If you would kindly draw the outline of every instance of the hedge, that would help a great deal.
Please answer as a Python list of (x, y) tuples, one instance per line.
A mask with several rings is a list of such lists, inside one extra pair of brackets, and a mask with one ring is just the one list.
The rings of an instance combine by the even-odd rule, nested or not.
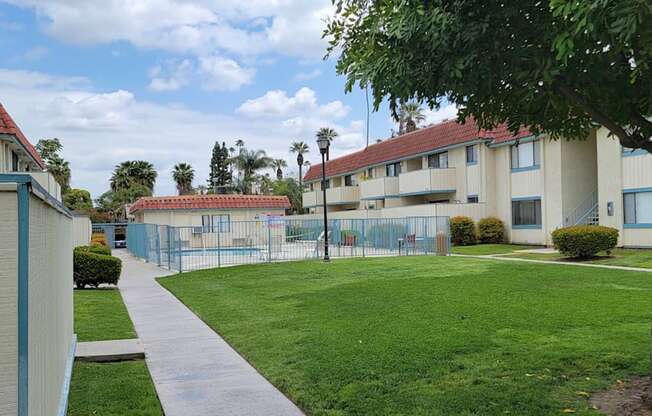
[(478, 223), (478, 229), (477, 236), (478, 240), (482, 243), (503, 243), (505, 240), (504, 223), (499, 219), (495, 217), (488, 217), (481, 219)]
[(470, 217), (462, 216), (458, 216), (450, 218), (450, 227), (452, 244), (457, 246), (472, 245), (476, 243), (476, 236), (475, 223)]
[(573, 258), (591, 258), (600, 252), (605, 251), (609, 254), (617, 245), (619, 233), (617, 229), (601, 226), (588, 225), (584, 226), (573, 226), (558, 229), (552, 232), (552, 239), (554, 246), (562, 255)]
[(85, 249), (84, 247), (78, 247), (73, 252), (73, 260), (74, 272), (73, 274), (74, 282), (77, 288), (85, 288), (86, 286), (97, 287), (101, 284), (117, 284), (120, 276), (122, 264), (120, 259), (106, 254), (98, 254)]
[(92, 244), (89, 246), (78, 246), (73, 250), (87, 252), (104, 255), (111, 255), (111, 249), (107, 246), (102, 245), (98, 244)]

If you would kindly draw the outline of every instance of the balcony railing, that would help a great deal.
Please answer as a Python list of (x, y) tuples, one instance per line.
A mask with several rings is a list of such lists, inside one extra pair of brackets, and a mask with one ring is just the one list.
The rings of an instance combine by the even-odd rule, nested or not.
[(328, 205), (336, 205), (353, 204), (358, 203), (360, 199), (359, 192), (359, 187), (355, 186), (343, 186), (345, 187), (328, 188), (326, 195)]
[(378, 178), (366, 180), (360, 183), (360, 199), (367, 200), (372, 200), (383, 199), (387, 197), (395, 197), (399, 195), (399, 177), (381, 177)]
[(303, 193), (303, 207), (306, 208), (320, 206), (323, 204), (322, 190), (318, 191), (309, 191)]
[(442, 169), (425, 169), (399, 174), (399, 191), (402, 196), (418, 195), (422, 195), (434, 193), (451, 193), (456, 191), (456, 173), (455, 168), (446, 168)]

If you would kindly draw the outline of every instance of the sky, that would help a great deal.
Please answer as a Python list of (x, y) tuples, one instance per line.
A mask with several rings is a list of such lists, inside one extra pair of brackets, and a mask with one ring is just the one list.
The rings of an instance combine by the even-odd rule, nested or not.
[[(34, 145), (41, 138), (59, 137), (64, 147), (63, 157), (71, 163), (72, 187), (90, 190), (94, 199), (108, 189), (108, 180), (115, 165), (125, 160), (146, 160), (153, 163), (158, 173), (155, 195), (172, 195), (176, 190), (170, 174), (176, 162), (190, 163), (196, 172), (194, 185), (206, 184), (212, 147), (217, 140), (231, 145), (240, 138), (248, 149), (265, 150), (269, 156), (288, 161), (287, 175), (297, 175), (296, 156), (289, 153), (290, 142), (301, 140), (312, 146), (305, 158), (314, 164), (320, 159), (313, 135), (319, 127), (333, 127), (340, 135), (333, 143), (331, 154), (337, 156), (363, 148), (366, 142), (365, 120), (367, 110), (364, 91), (344, 92), (345, 79), (335, 73), (335, 57), (323, 60), (328, 42), (322, 38), (325, 20), (333, 11), (329, 0), (0, 0), (0, 101)], [(370, 142), (389, 137), (394, 124), (385, 105), (371, 116)], [(426, 110), (427, 124), (455, 116), (455, 109), (449, 106), (436, 111)]]

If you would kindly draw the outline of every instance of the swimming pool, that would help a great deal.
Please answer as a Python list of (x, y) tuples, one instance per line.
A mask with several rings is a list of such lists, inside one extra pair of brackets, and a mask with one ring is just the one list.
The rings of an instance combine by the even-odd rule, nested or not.
[(207, 254), (216, 253), (228, 255), (257, 255), (261, 250), (257, 248), (245, 247), (229, 247), (227, 248), (217, 248), (195, 249), (186, 249), (181, 252), (183, 256), (189, 256)]

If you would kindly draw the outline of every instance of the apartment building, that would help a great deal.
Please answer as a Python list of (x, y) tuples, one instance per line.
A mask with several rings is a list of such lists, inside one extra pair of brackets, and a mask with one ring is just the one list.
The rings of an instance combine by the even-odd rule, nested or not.
[(36, 151), (3, 107), (0, 104), (0, 340), (0, 415), (16, 415), (20, 416), (65, 414), (76, 341), (73, 331), (72, 253), (73, 247), (73, 218), (62, 204), (60, 187), (45, 170), (45, 166)]
[[(632, 155), (622, 152), (617, 141), (606, 137), (605, 129), (600, 129), (580, 140), (551, 140), (545, 135), (535, 135), (525, 128), (513, 135), (503, 126), (490, 131), (481, 130), (471, 118), (464, 125), (451, 120), (372, 145), (360, 151), (326, 162), (326, 200), (331, 218), (383, 218), (417, 216), (445, 216), (466, 215), (476, 219), (494, 215), (504, 221), (509, 241), (515, 243), (551, 245), (550, 232), (562, 226), (591, 223), (615, 226), (621, 229), (622, 246), (648, 246), (652, 244), (652, 228), (648, 227), (649, 197), (652, 186), (652, 156), (636, 152)], [(315, 217), (322, 212), (321, 165), (316, 164), (307, 173), (304, 180), (307, 188), (303, 196), (304, 207)], [(635, 220), (630, 219), (634, 208), (638, 214)], [(607, 212), (607, 199), (612, 209)], [(625, 207), (630, 217), (625, 220)]]

